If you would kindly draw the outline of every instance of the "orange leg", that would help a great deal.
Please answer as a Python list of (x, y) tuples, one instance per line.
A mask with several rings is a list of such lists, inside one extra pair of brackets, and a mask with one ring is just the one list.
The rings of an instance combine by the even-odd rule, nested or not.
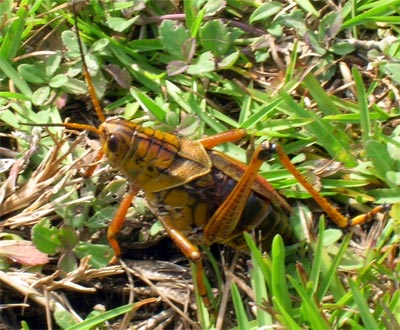
[(198, 247), (189, 241), (189, 239), (181, 232), (175, 228), (170, 219), (168, 215), (160, 214), (156, 216), (160, 221), (167, 232), (169, 236), (175, 244), (188, 259), (195, 264), (197, 270), (196, 275), (196, 285), (198, 293), (202, 298), (206, 306), (210, 306), (210, 302), (207, 296), (207, 291), (204, 282), (203, 276), (204, 272), (203, 265), (200, 252)]
[(373, 208), (372, 210), (367, 213), (362, 214), (351, 219), (349, 223), (349, 226), (353, 226), (365, 223), (369, 221), (374, 218), (377, 213), (383, 212), (387, 212), (389, 211), (391, 206), (387, 204), (382, 204), (384, 205), (379, 205)]
[(380, 205), (376, 207), (368, 213), (357, 216), (353, 219), (349, 219), (342, 215), (336, 208), (331, 205), (327, 199), (320, 195), (320, 193), (314, 189), (314, 188), (306, 179), (297, 169), (291, 162), (289, 158), (282, 148), (278, 144), (276, 147), (276, 151), (282, 163), (288, 170), (306, 190), (310, 193), (313, 198), (329, 216), (339, 227), (355, 226), (366, 222), (373, 218), (377, 213), (387, 211), (389, 205)]
[(206, 245), (210, 245), (216, 242), (220, 243), (224, 243), (230, 239), (232, 233), (237, 226), (244, 208), (246, 205), (254, 183), (257, 177), (259, 169), (263, 162), (269, 158), (271, 153), (274, 152), (269, 143), (265, 142), (257, 147), (249, 164), (242, 176), (232, 191), (207, 223), (204, 229), (203, 234)]
[[(196, 282), (198, 293), (202, 298), (206, 306), (211, 305), (207, 296), (207, 291), (204, 283), (203, 276), (204, 271), (200, 252), (197, 246), (190, 242), (186, 236), (174, 227), (169, 218), (168, 215), (156, 215), (166, 230), (170, 237), (186, 257), (195, 264), (197, 271)], [(132, 186), (130, 192), (125, 196), (118, 209), (111, 223), (108, 228), (107, 237), (110, 244), (114, 251), (115, 255), (111, 261), (111, 263), (117, 262), (121, 254), (121, 250), (118, 242), (115, 236), (118, 234), (124, 222), (127, 211), (138, 191), (138, 189)]]
[(247, 133), (245, 129), (236, 129), (232, 130), (214, 135), (197, 140), (197, 141), (201, 143), (205, 148), (210, 149), (220, 144), (239, 140), (243, 138), (247, 135)]
[(130, 190), (121, 203), (112, 221), (108, 228), (107, 234), (107, 238), (110, 244), (114, 251), (115, 255), (112, 259), (110, 263), (116, 263), (121, 254), (121, 250), (118, 242), (115, 236), (118, 234), (125, 220), (126, 214), (128, 210), (131, 205), (133, 199), (136, 195), (139, 190), (135, 187), (131, 186)]

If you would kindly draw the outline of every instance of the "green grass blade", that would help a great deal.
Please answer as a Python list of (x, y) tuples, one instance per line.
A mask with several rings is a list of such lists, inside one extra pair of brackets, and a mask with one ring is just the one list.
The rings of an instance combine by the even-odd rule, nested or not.
[(26, 82), (20, 78), (19, 74), (18, 73), (8, 61), (4, 58), (0, 56), (0, 69), (16, 86), (21, 92), (21, 93), (27, 97), (31, 98), (32, 94), (32, 92), (30, 88)]
[(306, 319), (310, 324), (312, 329), (329, 329), (329, 324), (325, 318), (321, 314), (318, 307), (315, 303), (313, 299), (308, 295), (306, 289), (300, 286), (294, 279), (294, 278), (288, 275), (288, 279), (299, 295), (301, 299), (302, 303), (303, 319)]
[(14, 20), (10, 21), (7, 29), (5, 29), (6, 32), (3, 38), (2, 42), (0, 46), (0, 55), (3, 59), (10, 60), (16, 56), (19, 45), (20, 47), (22, 35), (24, 30), (29, 11), (28, 10), (30, 4), (30, 0), (23, 0), (19, 5)]
[[(251, 255), (252, 265), (250, 269), (250, 275), (252, 287), (255, 294), (255, 302), (257, 306), (262, 306), (264, 302), (268, 302), (268, 297), (266, 283), (267, 283), (267, 279), (265, 275), (266, 271), (266, 265), (262, 258), (261, 252), (256, 246), (254, 241), (249, 233), (245, 232), (245, 238), (250, 250)], [(271, 315), (263, 309), (257, 307), (256, 314), (256, 320), (259, 327), (267, 325), (272, 325), (273, 323)]]
[(232, 283), (231, 288), (233, 305), (234, 305), (235, 314), (237, 318), (238, 324), (238, 329), (243, 330), (248, 330), (250, 327), (246, 312), (244, 308), (242, 299), (241, 298), (240, 293), (235, 283)]
[(363, 80), (359, 71), (353, 66), (352, 72), (356, 86), (357, 92), (357, 96), (360, 114), (360, 122), (362, 135), (362, 139), (365, 145), (368, 140), (371, 134), (370, 129), (371, 131), (371, 121), (369, 115), (368, 101), (364, 84)]
[(251, 111), (252, 101), (251, 97), (248, 95), (244, 95), (238, 122), (241, 124), (247, 120), (250, 115)]
[[(268, 301), (268, 296), (267, 292), (266, 283), (261, 270), (257, 265), (253, 265), (253, 268), (250, 273), (252, 286), (255, 293), (255, 301), (258, 306), (262, 306), (263, 303)], [(256, 308), (256, 317), (259, 328), (266, 325), (272, 325), (273, 321), (271, 316), (268, 312), (261, 308)]]
[(271, 287), (271, 265), (267, 263), (266, 259), (263, 256), (261, 252), (256, 245), (252, 237), (249, 233), (245, 232), (244, 231), (244, 235), (247, 246), (248, 246), (254, 261), (261, 270), (263, 274), (263, 277), (266, 282), (268, 287)]
[(391, 188), (396, 188), (396, 184), (388, 179), (387, 174), (388, 173), (395, 170), (396, 162), (390, 155), (385, 144), (375, 140), (370, 139), (365, 145), (367, 153), (372, 161), (376, 175), (386, 182)]
[(321, 261), (323, 250), (324, 233), (325, 229), (325, 221), (322, 216), (319, 222), (318, 239), (318, 240), (316, 248), (314, 252), (314, 256), (310, 274), (309, 279), (314, 285), (314, 290), (316, 290), (318, 286), (320, 273), (321, 271)]
[(225, 126), (219, 122), (215, 120), (204, 111), (205, 104), (202, 102), (199, 104), (198, 100), (192, 94), (188, 95), (186, 100), (181, 90), (177, 86), (171, 82), (167, 81), (166, 84), (167, 90), (169, 94), (186, 112), (190, 113), (194, 113), (198, 115), (202, 120), (204, 122), (210, 127), (217, 132), (222, 132), (227, 130)]
[(318, 17), (320, 16), (320, 14), (313, 5), (311, 1), (307, 0), (296, 0), (296, 3), (308, 13), (310, 13), (315, 16)]
[[(400, 4), (400, 0), (395, 0), (391, 1), (378, 2), (374, 1), (371, 3), (372, 9), (366, 11), (358, 15), (357, 14), (352, 18), (345, 21), (342, 25), (341, 29), (343, 30), (348, 29), (352, 27), (367, 23), (373, 22), (378, 23), (379, 21), (379, 17), (384, 18), (389, 17), (396, 12), (395, 8), (397, 8)], [(358, 8), (360, 11), (364, 8), (360, 7), (362, 8)], [(395, 22), (400, 23), (400, 21), (398, 20)], [(355, 5), (358, 2), (354, 2)]]
[(350, 144), (350, 140), (342, 131), (335, 129), (332, 125), (318, 117), (317, 115), (310, 111), (307, 111), (294, 101), (292, 97), (284, 92), (280, 92), (289, 110), (294, 112), (297, 117), (311, 119), (312, 121), (310, 124), (306, 125), (306, 129), (319, 141), (323, 141), (324, 146), (333, 158), (344, 163), (350, 167), (355, 166), (357, 163), (351, 152)]
[(141, 105), (144, 110), (146, 110), (155, 116), (158, 120), (163, 121), (166, 115), (167, 110), (162, 108), (155, 102), (144, 93), (139, 91), (134, 88), (131, 88), (130, 91), (132, 95)]
[(354, 281), (350, 278), (349, 279), (349, 285), (355, 302), (359, 310), (360, 315), (366, 329), (378, 329), (380, 328), (371, 312), (370, 313), (369, 307), (367, 303), (367, 297), (363, 296), (363, 290), (360, 290)]
[[(212, 253), (208, 247), (202, 246), (202, 248), (205, 253), (207, 257), (208, 262), (210, 262), (216, 278), (217, 283), (217, 287), (219, 291), (222, 291), (223, 283), (223, 277), (222, 275), (220, 266)], [(217, 309), (217, 305), (219, 304), (213, 294), (211, 286), (207, 278), (205, 278), (204, 282), (205, 282), (207, 290), (209, 293), (209, 298), (211, 302), (211, 303), (215, 310)]]
[(250, 128), (257, 124), (260, 120), (266, 117), (268, 113), (272, 111), (278, 106), (282, 103), (282, 98), (279, 97), (274, 100), (270, 101), (268, 104), (261, 108), (256, 112), (252, 115), (248, 117), (248, 119), (243, 122), (242, 125), (243, 128)]
[(280, 303), (278, 299), (275, 298), (277, 297), (272, 297), (272, 301), (275, 307), (280, 314), (281, 315), (277, 315), (277, 317), (280, 321), (282, 323), (289, 329), (294, 330), (299, 330), (303, 329), (301, 325), (298, 324), (292, 316), (292, 314), (287, 311)]
[(313, 98), (317, 103), (321, 112), (325, 115), (333, 115), (341, 113), (330, 96), (326, 92), (321, 86), (320, 83), (314, 75), (309, 74), (304, 78), (303, 83), (307, 88)]
[(389, 307), (389, 309), (396, 318), (396, 322), (399, 324), (399, 329), (400, 327), (400, 292), (398, 289), (393, 295), (391, 299), (391, 301), (388, 307)]
[[(297, 40), (295, 40), (293, 46), (293, 51), (291, 52), (290, 63), (287, 68), (286, 70), (285, 77), (285, 85), (290, 86), (296, 71), (295, 69), (298, 62), (298, 50), (299, 44)], [(285, 90), (289, 92), (289, 89), (285, 89)]]
[[(187, 25), (190, 31), (192, 38), (196, 38), (198, 34), (199, 30), (205, 14), (206, 13), (205, 8), (202, 8), (201, 10), (197, 12), (195, 17), (192, 17), (189, 22), (186, 18)], [(184, 3), (185, 9), (185, 14), (190, 16), (189, 12), (193, 13), (193, 5), (191, 2), (189, 6), (186, 2)]]
[(80, 323), (73, 326), (67, 328), (67, 330), (88, 330), (93, 328), (94, 327), (111, 319), (124, 314), (131, 311), (134, 308), (135, 304), (128, 304), (116, 308), (112, 310), (103, 313), (87, 319)]
[[(198, 294), (196, 294), (195, 299), (196, 297), (197, 307), (198, 305), (197, 313), (198, 319), (202, 327), (206, 329), (210, 327), (210, 315), (208, 310), (204, 303), (203, 298)], [(190, 264), (192, 273), (193, 275), (193, 279), (197, 278), (197, 272), (198, 270), (196, 266), (192, 261)], [(197, 293), (198, 292), (196, 280), (195, 283), (196, 288), (195, 293)], [(205, 282), (206, 286), (208, 285), (208, 281), (209, 280), (205, 279), (206, 283)]]
[[(337, 254), (336, 254), (328, 271), (325, 275), (317, 292), (318, 301), (322, 301), (323, 297), (325, 296), (327, 292), (329, 287), (331, 286), (331, 291), (336, 299), (340, 299), (344, 295), (345, 291), (342, 284), (337, 277), (337, 273), (339, 264), (343, 256), (347, 249), (350, 242), (351, 236), (347, 235), (344, 239)], [(334, 279), (336, 275), (336, 281)]]
[(273, 240), (272, 244), (271, 255), (272, 262), (271, 283), (271, 288), (272, 294), (279, 302), (288, 313), (291, 314), (292, 310), (291, 302), (286, 279), (285, 254), (285, 249), (282, 237), (280, 235), (276, 235)]

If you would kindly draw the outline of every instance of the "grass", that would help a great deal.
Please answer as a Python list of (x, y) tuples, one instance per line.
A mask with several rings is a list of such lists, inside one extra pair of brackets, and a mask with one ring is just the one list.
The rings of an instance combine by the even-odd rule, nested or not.
[[(168, 276), (159, 273), (158, 257), (167, 259), (159, 250), (148, 252), (145, 273), (134, 272), (136, 301), (156, 296), (164, 297), (163, 301), (144, 307), (153, 317), (136, 312), (135, 325), (150, 319), (165, 327), (196, 327), (196, 321), (203, 328), (259, 328), (282, 325), (291, 328), (399, 328), (398, 264), (400, 179), (399, 168), (400, 132), (398, 128), (400, 71), (399, 10), (400, 1), (349, 1), (341, 4), (308, 2), (194, 1), (176, 4), (166, 1), (128, 2), (94, 1), (79, 4), (78, 24), (84, 44), (89, 70), (107, 115), (116, 115), (192, 139), (225, 131), (232, 128), (247, 128), (256, 145), (265, 140), (279, 141), (302, 173), (346, 214), (355, 215), (369, 210), (373, 204), (393, 204), (392, 210), (379, 221), (345, 234), (319, 221), (320, 210), (276, 158), (262, 166), (261, 172), (294, 207), (292, 222), (297, 236), (306, 243), (285, 247), (278, 236), (274, 239), (270, 253), (262, 253), (254, 242), (246, 235), (251, 254), (249, 272), (245, 271), (243, 256), (225, 272), (212, 267), (230, 285), (218, 288), (222, 298), (215, 301), (217, 312), (226, 310), (218, 320), (203, 307), (197, 315), (192, 301), (187, 297), (188, 277), (168, 258)], [(100, 232), (106, 227), (126, 189), (125, 179), (111, 174), (105, 163), (90, 179), (83, 178), (82, 169), (93, 161), (96, 139), (82, 135), (77, 139), (64, 133), (61, 127), (30, 127), (22, 123), (44, 124), (60, 122), (69, 116), (73, 122), (97, 123), (91, 109), (73, 26), (73, 19), (70, 3), (26, 0), (16, 5), (10, 1), (1, 2), (0, 73), (0, 141), (2, 154), (0, 180), (0, 214), (5, 232), (2, 239), (12, 241), (13, 250), (1, 248), (2, 283), (11, 297), (17, 292), (39, 296), (31, 299), (41, 306), (46, 305), (42, 288), (28, 289), (42, 276), (29, 271), (23, 274), (8, 260), (19, 260), (21, 254), (33, 255), (30, 262), (35, 264), (37, 256), (14, 242), (21, 238), (34, 242), (39, 250), (52, 256), (55, 262), (41, 273), (49, 276), (58, 268), (64, 275), (48, 279), (47, 289), (60, 298), (61, 291), (76, 292), (70, 300), (78, 301), (92, 293), (94, 278), (102, 284), (98, 292), (107, 292), (106, 278), (123, 272), (122, 268), (106, 266), (112, 252)], [(128, 234), (146, 251), (147, 245), (156, 244), (163, 231), (148, 213), (143, 198), (139, 196), (129, 214), (133, 228)], [(57, 304), (47, 309), (49, 318), (44, 324), (49, 327), (51, 314), (60, 328), (68, 328), (86, 317), (96, 303), (96, 298), (76, 313), (66, 305)], [(217, 148), (234, 158), (246, 161), (246, 149), (235, 145), (224, 145)], [(99, 299), (111, 311), (132, 301)], [(13, 311), (32, 328), (35, 323)], [(170, 286), (182, 295), (175, 301)], [(7, 307), (17, 300), (1, 301)], [(230, 249), (224, 251), (229, 264)]]

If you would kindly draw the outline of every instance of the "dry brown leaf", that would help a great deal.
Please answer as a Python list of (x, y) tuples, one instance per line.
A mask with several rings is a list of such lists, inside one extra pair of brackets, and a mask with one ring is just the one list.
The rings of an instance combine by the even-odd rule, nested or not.
[(48, 255), (40, 251), (34, 246), (32, 242), (28, 241), (20, 240), (4, 240), (0, 242), (0, 256), (5, 257), (13, 261), (21, 264), (25, 266), (33, 266), (42, 265), (49, 262)]

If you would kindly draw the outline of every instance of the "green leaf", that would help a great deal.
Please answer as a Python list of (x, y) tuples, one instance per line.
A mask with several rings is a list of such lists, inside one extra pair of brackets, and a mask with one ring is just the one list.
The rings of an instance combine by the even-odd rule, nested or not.
[(345, 55), (352, 53), (355, 49), (356, 48), (352, 45), (346, 42), (338, 42), (330, 47), (329, 50), (330, 51), (338, 55), (344, 56)]
[(163, 48), (159, 39), (144, 39), (142, 40), (133, 40), (128, 43), (127, 46), (132, 49), (143, 52), (148, 51), (162, 50)]
[[(105, 51), (110, 43), (110, 42), (107, 38), (103, 38), (98, 40), (90, 47), (90, 52), (88, 53), (99, 53)], [(85, 58), (86, 60), (87, 56), (87, 54)]]
[(388, 75), (393, 80), (398, 84), (400, 84), (400, 63), (388, 63), (386, 64), (385, 64), (380, 67), (384, 74)]
[(191, 36), (195, 38), (196, 34), (192, 32), (194, 28), (196, 31), (196, 27), (194, 27), (194, 23), (196, 19), (196, 15), (198, 12), (198, 8), (196, 3), (192, 0), (188, 0), (183, 3), (185, 16), (185, 21), (186, 25), (189, 29), (191, 32)]
[(107, 206), (99, 210), (87, 221), (86, 225), (88, 228), (95, 229), (103, 228), (107, 226), (108, 226), (116, 211), (115, 207), (111, 206)]
[[(19, 100), (26, 101), (30, 101), (31, 99), (31, 98), (19, 93), (11, 92), (0, 92), (0, 97), (6, 99)], [(0, 69), (1, 71), (1, 67)]]
[(339, 229), (326, 229), (324, 235), (323, 246), (326, 247), (331, 245), (337, 242), (343, 235), (343, 231)]
[(263, 272), (263, 277), (268, 287), (271, 287), (271, 265), (267, 260), (269, 259), (264, 258), (262, 254), (259, 250), (251, 235), (249, 233), (245, 232), (243, 232), (246, 243), (249, 248), (254, 264), (255, 262), (260, 270), (261, 268), (262, 274)]
[(78, 243), (79, 242), (79, 238), (76, 232), (73, 227), (66, 225), (64, 225), (60, 228), (59, 233), (59, 237), (62, 243), (65, 248), (70, 249), (74, 248)]
[(400, 172), (389, 171), (386, 175), (387, 179), (396, 186), (400, 186)]
[(341, 114), (338, 108), (331, 98), (322, 87), (320, 83), (315, 76), (310, 74), (304, 78), (304, 83), (313, 97), (314, 100), (318, 103), (320, 110), (326, 115), (330, 115)]
[(38, 106), (44, 105), (48, 100), (51, 92), (50, 87), (46, 86), (42, 86), (44, 87), (41, 87), (34, 92), (32, 96), (32, 103)]
[(209, 51), (213, 53), (217, 57), (219, 57), (226, 54), (231, 46), (232, 41), (231, 38), (231, 34), (229, 28), (220, 20), (213, 20), (204, 24), (200, 29), (199, 34), (200, 38), (200, 42), (206, 52)]
[(39, 250), (43, 252), (51, 255), (56, 253), (63, 246), (59, 236), (59, 233), (57, 228), (50, 225), (50, 221), (45, 219), (35, 225), (32, 229), (32, 240), (35, 245)]
[(114, 255), (113, 249), (109, 245), (93, 244), (84, 242), (80, 242), (78, 246), (74, 248), (74, 252), (80, 259), (87, 256), (90, 256), (89, 264), (93, 267), (97, 269), (106, 266)]
[[(71, 57), (72, 55), (76, 58), (80, 57), (79, 49), (79, 45), (78, 45), (76, 33), (70, 30), (65, 30), (67, 31), (62, 32), (61, 37), (64, 45), (71, 51), (70, 53)], [(84, 53), (88, 52), (87, 51), (84, 43), (82, 44)]]
[(239, 58), (240, 56), (240, 51), (236, 51), (223, 58), (218, 64), (218, 69), (229, 69), (233, 67)]
[(375, 140), (369, 140), (365, 145), (368, 155), (372, 161), (374, 165), (374, 169), (381, 179), (387, 182), (390, 186), (395, 187), (391, 182), (387, 180), (387, 172), (395, 170), (395, 162), (390, 156), (387, 150), (386, 145)]
[(85, 82), (82, 81), (74, 78), (70, 78), (61, 86), (59, 87), (63, 90), (69, 93), (78, 95), (87, 94), (88, 92), (88, 90)]
[(71, 251), (67, 251), (61, 255), (58, 261), (58, 268), (64, 272), (67, 273), (71, 272), (77, 269), (78, 265), (78, 261), (76, 255)]
[(105, 186), (102, 190), (97, 196), (95, 202), (97, 208), (97, 205), (103, 207), (115, 202), (116, 199), (120, 198), (124, 195), (126, 188), (126, 180), (122, 178), (120, 179), (115, 179), (105, 185)]
[(305, 37), (308, 42), (314, 51), (318, 53), (318, 54), (322, 56), (326, 54), (326, 50), (323, 44), (322, 43), (321, 36), (319, 36), (316, 32), (312, 30), (308, 30), (305, 34)]
[(242, 124), (241, 122), (241, 127), (249, 129), (250, 128), (254, 127), (258, 122), (264, 118), (271, 112), (277, 108), (282, 102), (284, 100), (280, 97), (275, 98), (277, 99), (271, 100), (268, 103), (255, 111), (255, 113), (247, 118)]
[(22, 64), (18, 66), (18, 71), (22, 78), (27, 82), (29, 82), (35, 84), (43, 84), (47, 83), (48, 79), (46, 75), (46, 68), (44, 63), (42, 62), (38, 62), (35, 64)]
[(21, 321), (21, 329), (24, 330), (30, 330), (30, 328), (27, 323), (26, 321)]
[(264, 20), (268, 18), (272, 17), (276, 14), (282, 9), (283, 5), (280, 3), (276, 1), (272, 1), (263, 4), (254, 11), (252, 13), (250, 16), (249, 21), (251, 23), (253, 23), (257, 21)]
[(387, 144), (387, 151), (391, 158), (398, 161), (400, 160), (400, 136), (396, 136), (393, 138), (393, 142), (398, 142), (396, 143), (391, 143), (390, 140)]
[(166, 51), (175, 59), (185, 60), (183, 55), (182, 48), (183, 43), (191, 37), (188, 30), (184, 27), (181, 23), (169, 20), (164, 20), (161, 24), (159, 30), (161, 43)]
[(190, 34), (192, 38), (196, 38), (198, 34), (200, 27), (203, 22), (203, 19), (206, 12), (206, 8), (204, 7), (200, 10), (198, 11), (193, 9), (199, 7), (203, 3), (196, 1), (185, 1), (184, 4), (185, 8), (186, 24), (190, 31)]
[(46, 76), (48, 77), (52, 77), (57, 70), (59, 69), (62, 58), (62, 56), (60, 52), (56, 52), (55, 54), (49, 56), (45, 64), (46, 64)]
[(314, 249), (314, 257), (312, 263), (312, 265), (309, 277), (309, 281), (313, 284), (313, 288), (312, 293), (313, 295), (316, 291), (319, 284), (319, 280), (321, 272), (321, 267), (323, 255), (324, 254), (323, 245), (325, 233), (325, 226), (323, 217), (322, 216), (319, 222), (319, 233), (318, 242), (315, 248)]
[(114, 17), (108, 16), (106, 19), (106, 24), (112, 29), (117, 32), (123, 32), (126, 30), (135, 23), (140, 16), (138, 15), (129, 19), (125, 19), (121, 17)]
[(169, 96), (183, 108), (186, 112), (191, 113), (195, 113), (199, 118), (210, 126), (213, 130), (217, 132), (221, 132), (226, 131), (226, 127), (217, 121), (204, 111), (204, 104), (198, 102), (198, 100), (192, 92), (188, 95), (184, 93), (175, 85), (171, 81), (166, 81), (166, 85)]
[(164, 226), (158, 221), (156, 221), (151, 227), (149, 233), (153, 237), (161, 233), (166, 230), (165, 229)]
[(343, 18), (340, 11), (332, 11), (327, 14), (323, 15), (323, 16), (320, 22), (319, 29), (319, 33), (322, 38), (326, 41), (327, 41), (333, 38), (337, 35), (340, 30), (342, 22), (343, 22)]
[(70, 313), (63, 308), (61, 308), (57, 303), (56, 305), (56, 309), (53, 314), (55, 320), (58, 326), (62, 329), (66, 329), (76, 324), (77, 324), (76, 318)]
[(49, 86), (53, 88), (59, 88), (63, 86), (67, 83), (69, 79), (67, 75), (63, 74), (59, 74), (51, 78), (49, 82)]
[(214, 55), (210, 52), (206, 52), (204, 53), (203, 53), (195, 60), (193, 64), (188, 67), (187, 72), (192, 75), (196, 75), (203, 74), (209, 72), (213, 72), (215, 69), (215, 62)]
[(368, 194), (373, 197), (374, 197), (376, 203), (382, 204), (383, 203), (393, 204), (394, 203), (400, 203), (400, 188), (389, 188), (387, 189), (374, 189), (369, 191)]
[(210, 1), (207, 1), (204, 7), (206, 16), (213, 16), (217, 14), (220, 11), (226, 8), (227, 4), (225, 0), (214, 0)]

